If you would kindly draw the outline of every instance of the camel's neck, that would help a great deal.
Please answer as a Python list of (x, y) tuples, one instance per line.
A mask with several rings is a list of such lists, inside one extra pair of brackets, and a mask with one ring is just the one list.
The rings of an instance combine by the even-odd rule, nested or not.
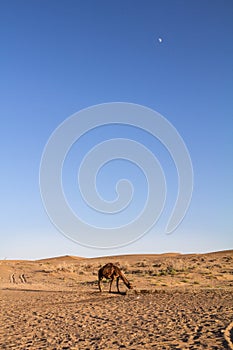
[(129, 285), (129, 282), (123, 273), (121, 271), (120, 277), (125, 284), (125, 285)]

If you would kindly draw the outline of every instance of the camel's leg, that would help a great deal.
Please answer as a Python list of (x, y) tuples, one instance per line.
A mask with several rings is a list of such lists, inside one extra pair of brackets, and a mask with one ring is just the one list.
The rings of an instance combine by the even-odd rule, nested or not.
[(110, 282), (109, 294), (110, 292), (111, 294), (111, 289), (114, 278), (112, 278)]
[(101, 287), (101, 279), (99, 279), (98, 282), (99, 291), (102, 292)]
[(119, 278), (121, 277), (117, 277), (116, 284), (118, 293), (120, 293), (119, 286)]

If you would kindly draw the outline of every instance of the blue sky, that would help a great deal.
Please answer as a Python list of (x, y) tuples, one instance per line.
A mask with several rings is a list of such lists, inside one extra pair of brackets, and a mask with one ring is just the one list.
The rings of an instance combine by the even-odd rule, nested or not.
[[(0, 53), (1, 76), (0, 80), (1, 146), (1, 237), (0, 258), (21, 258), (30, 259), (67, 254), (91, 257), (103, 255), (133, 253), (156, 253), (172, 251), (187, 252), (202, 252), (233, 248), (232, 227), (233, 191), (232, 187), (233, 61), (233, 3), (229, 0), (121, 1), (14, 1), (8, 0), (0, 3)], [(175, 170), (167, 154), (158, 142), (143, 134), (131, 137), (142, 140), (160, 158), (168, 183), (168, 197), (165, 209), (158, 224), (140, 240), (122, 248), (105, 250), (88, 248), (73, 242), (62, 235), (51, 223), (44, 210), (40, 195), (39, 182), (39, 170), (42, 153), (46, 143), (51, 134), (66, 118), (84, 108), (94, 105), (114, 101), (129, 102), (143, 105), (158, 111), (173, 124), (183, 138), (189, 150), (194, 170), (194, 189), (191, 205), (182, 223), (173, 234), (167, 235), (162, 231), (175, 197), (177, 182)], [(74, 153), (69, 155), (64, 172), (64, 188), (70, 201), (76, 205), (72, 187), (75, 176)], [(113, 130), (102, 130), (103, 139), (112, 134), (126, 135), (128, 131), (120, 127)], [(112, 168), (104, 176), (104, 185), (117, 172), (115, 162)], [(99, 177), (97, 185), (104, 196), (111, 198), (111, 191), (104, 193), (104, 187)], [(136, 192), (136, 204), (144, 200), (144, 190)], [(119, 175), (125, 177), (123, 161), (118, 163)], [(142, 175), (138, 173), (134, 177), (136, 189)], [(89, 139), (99, 141), (99, 133), (94, 133)], [(126, 165), (126, 172), (136, 173), (131, 165)], [(82, 150), (88, 149), (89, 141), (83, 142)], [(157, 41), (159, 37), (163, 38), (162, 44)]]

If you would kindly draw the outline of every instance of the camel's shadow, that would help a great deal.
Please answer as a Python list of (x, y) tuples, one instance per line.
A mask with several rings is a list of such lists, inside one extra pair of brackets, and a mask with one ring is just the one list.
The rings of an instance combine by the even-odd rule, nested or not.
[(124, 295), (128, 294), (127, 293), (125, 290), (125, 292), (111, 291), (107, 293), (111, 294)]

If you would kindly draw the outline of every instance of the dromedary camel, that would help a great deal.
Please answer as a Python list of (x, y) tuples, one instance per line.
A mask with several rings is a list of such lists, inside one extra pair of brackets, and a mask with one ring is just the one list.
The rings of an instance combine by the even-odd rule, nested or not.
[(111, 290), (112, 284), (115, 278), (116, 278), (116, 284), (118, 293), (120, 293), (119, 288), (119, 279), (121, 279), (127, 287), (128, 289), (132, 289), (133, 288), (131, 284), (127, 279), (121, 270), (115, 265), (111, 263), (108, 263), (98, 270), (98, 284), (100, 292), (102, 291), (101, 288), (101, 284), (100, 286), (101, 281), (104, 277), (111, 280), (110, 283), (109, 293), (111, 293)]

